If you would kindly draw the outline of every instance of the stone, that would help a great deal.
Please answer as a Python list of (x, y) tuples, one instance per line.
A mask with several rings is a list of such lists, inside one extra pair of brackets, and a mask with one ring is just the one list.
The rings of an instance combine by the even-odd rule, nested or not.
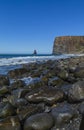
[(62, 86), (64, 83), (65, 82), (61, 79), (57, 77), (53, 77), (55, 78), (50, 78), (48, 84), (49, 86), (58, 87)]
[(0, 87), (0, 97), (6, 95), (4, 94), (10, 93), (10, 91), (7, 86), (2, 86), (4, 87)]
[(17, 114), (20, 120), (23, 121), (25, 120), (32, 115), (42, 111), (42, 108), (39, 106), (31, 104), (26, 105), (28, 106), (24, 106), (17, 108)]
[(9, 83), (9, 78), (8, 77), (4, 75), (0, 75), (0, 86), (7, 86), (5, 85), (9, 86), (10, 82)]
[(25, 68), (17, 68), (19, 69), (10, 70), (8, 73), (9, 77), (12, 78), (22, 77), (22, 74), (23, 76), (26, 72), (27, 74), (27, 69)]
[(77, 78), (84, 78), (84, 67), (77, 67), (74, 73), (74, 76)]
[(54, 123), (53, 118), (50, 114), (46, 113), (39, 113), (41, 114), (36, 114), (32, 116), (29, 117), (24, 123), (24, 130), (47, 130), (51, 129)]
[(21, 130), (21, 127), (20, 122), (18, 118), (19, 117), (14, 116), (16, 117), (10, 117), (0, 120), (0, 130)]
[(44, 102), (51, 105), (57, 102), (58, 102), (62, 101), (64, 97), (64, 93), (60, 90), (55, 89), (57, 88), (52, 88), (44, 87), (39, 89), (38, 89), (31, 92), (26, 95), (25, 98), (30, 102), (36, 103), (43, 102)]
[(9, 103), (7, 102), (3, 102), (5, 103), (0, 103), (0, 116), (1, 120), (3, 118), (5, 118), (9, 116), (15, 115), (16, 113), (13, 106)]
[(10, 88), (11, 90), (19, 88), (23, 88), (25, 85), (24, 81), (20, 80), (17, 80), (11, 84)]
[(79, 81), (75, 83), (70, 87), (70, 89), (68, 93), (68, 99), (69, 101), (74, 103), (75, 102), (80, 102), (84, 101), (84, 81)]
[(62, 103), (64, 104), (59, 104), (55, 107), (53, 108), (52, 109), (51, 113), (54, 118), (55, 122), (55, 127), (58, 128), (63, 128), (64, 125), (70, 123), (70, 122), (74, 117), (75, 119), (77, 115), (77, 111), (72, 107), (71, 106), (71, 105), (67, 103)]

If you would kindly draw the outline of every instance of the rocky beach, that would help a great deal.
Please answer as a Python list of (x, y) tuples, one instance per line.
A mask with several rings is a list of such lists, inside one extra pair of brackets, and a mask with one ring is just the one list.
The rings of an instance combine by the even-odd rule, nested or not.
[[(7, 75), (0, 75), (0, 130), (53, 130), (84, 130), (84, 56), (76, 56), (74, 57), (57, 60), (50, 60), (44, 61), (25, 64), (20, 68), (15, 69), (8, 72)], [(22, 80), (25, 79), (27, 80)]]

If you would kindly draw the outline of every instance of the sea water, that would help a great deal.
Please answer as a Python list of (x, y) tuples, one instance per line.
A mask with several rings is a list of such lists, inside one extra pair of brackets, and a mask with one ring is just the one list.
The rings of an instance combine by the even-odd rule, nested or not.
[(56, 60), (63, 59), (76, 56), (80, 56), (84, 55), (84, 54), (79, 55), (71, 54), (56, 55), (46, 54), (33, 55), (29, 54), (0, 54), (0, 74), (7, 74), (9, 70), (13, 70), (13, 69), (22, 67), (23, 64), (25, 64), (33, 62), (43, 61), (52, 60)]

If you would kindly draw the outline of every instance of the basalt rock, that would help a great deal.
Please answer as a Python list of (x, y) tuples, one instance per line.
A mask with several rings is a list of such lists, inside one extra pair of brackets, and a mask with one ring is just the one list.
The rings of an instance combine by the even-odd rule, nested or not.
[(7, 86), (10, 84), (9, 79), (7, 76), (1, 75), (0, 76), (0, 86), (8, 85)]
[(0, 106), (0, 118), (2, 119), (3, 118), (7, 118), (5, 117), (11, 116), (16, 114), (14, 109), (12, 105), (11, 104), (7, 102), (8, 103), (1, 103)]
[(21, 127), (20, 122), (17, 116), (13, 117), (10, 117), (0, 120), (0, 130), (21, 130)]
[(75, 119), (77, 115), (77, 111), (72, 107), (71, 106), (70, 104), (64, 103), (60, 105), (58, 105), (52, 109), (51, 114), (53, 115), (55, 122), (56, 129), (57, 128), (63, 128), (64, 125), (70, 123), (70, 119), (71, 121), (74, 117)]
[(23, 76), (26, 72), (27, 74), (27, 69), (25, 68), (17, 68), (19, 69), (11, 70), (9, 71), (8, 74), (10, 78), (13, 78), (22, 77), (22, 74)]
[(56, 37), (54, 43), (53, 50), (53, 54), (62, 54), (66, 53), (67, 54), (72, 53), (70, 54), (78, 53), (76, 54), (80, 53), (78, 54), (83, 53), (84, 53), (84, 36), (59, 36), (61, 37)]
[(58, 90), (54, 88), (43, 87), (45, 88), (38, 89), (33, 91), (29, 93), (25, 96), (28, 101), (31, 102), (35, 103), (44, 102), (47, 104), (50, 104), (51, 105), (57, 102), (58, 102), (62, 101), (64, 97), (64, 93), (60, 90)]
[(71, 86), (71, 87), (68, 94), (68, 98), (70, 102), (80, 102), (84, 101), (84, 81), (79, 81), (77, 82)]
[(50, 130), (52, 127), (54, 123), (53, 118), (50, 114), (44, 113), (39, 113), (41, 114), (37, 114), (30, 117), (25, 121), (24, 126), (24, 130)]

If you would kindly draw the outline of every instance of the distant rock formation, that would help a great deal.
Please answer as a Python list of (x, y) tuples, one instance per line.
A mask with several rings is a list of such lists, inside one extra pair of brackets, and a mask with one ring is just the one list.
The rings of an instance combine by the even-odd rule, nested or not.
[(37, 55), (37, 51), (35, 50), (34, 49), (33, 55)]
[(84, 36), (59, 36), (61, 37), (56, 37), (54, 43), (53, 50), (53, 54), (68, 54), (72, 53), (75, 54), (79, 54), (84, 53)]

